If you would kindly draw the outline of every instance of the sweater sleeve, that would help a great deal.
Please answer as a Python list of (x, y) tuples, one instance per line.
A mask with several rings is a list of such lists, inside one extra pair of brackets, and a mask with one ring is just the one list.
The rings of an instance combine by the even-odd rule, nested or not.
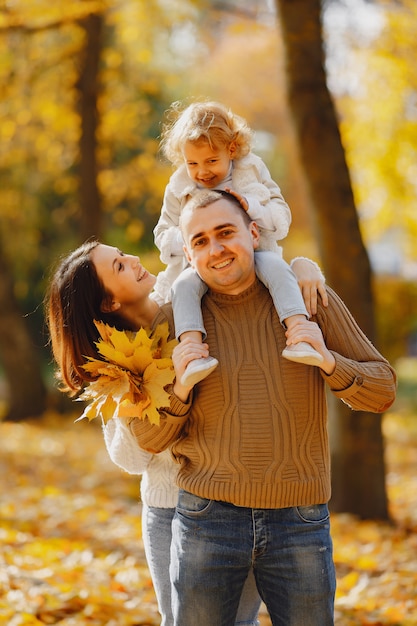
[(141, 474), (145, 472), (151, 460), (153, 455), (140, 448), (130, 429), (123, 419), (114, 417), (105, 424), (103, 422), (103, 433), (107, 451), (113, 463), (130, 474)]
[(147, 419), (141, 420), (135, 417), (130, 423), (130, 429), (140, 447), (150, 453), (158, 453), (166, 449), (180, 437), (182, 429), (188, 418), (191, 409), (192, 401), (192, 393), (186, 403), (179, 400), (171, 390), (170, 401), (170, 407), (159, 411), (160, 415), (160, 421), (159, 425), (151, 424)]
[(359, 327), (343, 302), (331, 289), (327, 288), (329, 299), (329, 305), (327, 309), (320, 305), (316, 320), (321, 328), (327, 347), (334, 355), (336, 362), (335, 370), (331, 375), (327, 375), (321, 370), (321, 374), (328, 385), (332, 393), (343, 401), (353, 410), (381, 413), (388, 409), (394, 402), (396, 394), (396, 375), (394, 370), (388, 362), (372, 344)]

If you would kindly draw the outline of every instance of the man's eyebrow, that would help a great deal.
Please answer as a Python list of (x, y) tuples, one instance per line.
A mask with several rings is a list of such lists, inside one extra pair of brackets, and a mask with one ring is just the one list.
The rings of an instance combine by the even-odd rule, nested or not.
[[(236, 224), (232, 223), (227, 223), (216, 226), (213, 230), (215, 231), (215, 232), (223, 230), (225, 228), (236, 227)], [(194, 234), (191, 238), (191, 242), (205, 235), (205, 231), (201, 231), (201, 232)]]

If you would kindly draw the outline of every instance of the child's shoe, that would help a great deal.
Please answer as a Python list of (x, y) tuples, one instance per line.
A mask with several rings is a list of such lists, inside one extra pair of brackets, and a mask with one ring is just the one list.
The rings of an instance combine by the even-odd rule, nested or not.
[(323, 362), (323, 358), (321, 354), (314, 349), (311, 345), (306, 342), (299, 342), (299, 343), (288, 346), (283, 350), (282, 355), (285, 358), (292, 361), (309, 365), (313, 365), (318, 366)]
[(187, 366), (181, 378), (181, 384), (187, 387), (191, 387), (205, 378), (218, 366), (218, 360), (210, 356), (209, 357), (192, 360)]

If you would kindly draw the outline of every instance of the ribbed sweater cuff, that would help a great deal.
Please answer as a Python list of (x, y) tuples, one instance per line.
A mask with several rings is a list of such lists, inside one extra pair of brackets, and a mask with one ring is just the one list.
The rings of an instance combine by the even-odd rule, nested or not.
[(188, 399), (186, 402), (181, 401), (175, 394), (173, 391), (170, 391), (170, 403), (169, 414), (173, 416), (181, 417), (187, 414), (190, 410), (192, 403), (193, 394), (191, 392)]
[(336, 361), (336, 366), (334, 372), (329, 375), (322, 371), (320, 372), (333, 392), (344, 392), (348, 393), (348, 389), (355, 383), (355, 376), (352, 370), (352, 365), (350, 360), (343, 357), (339, 354), (332, 352), (333, 355)]
[(327, 375), (321, 370), (321, 374), (326, 381), (334, 395), (342, 400), (354, 410), (374, 412), (379, 413), (385, 411), (392, 403), (392, 390), (393, 382), (389, 372), (387, 372), (383, 363), (374, 363), (374, 370), (369, 370), (369, 363), (367, 368), (361, 371), (360, 363), (354, 362), (355, 366), (352, 365), (352, 361), (334, 352), (332, 352), (336, 360), (336, 368), (332, 375)]

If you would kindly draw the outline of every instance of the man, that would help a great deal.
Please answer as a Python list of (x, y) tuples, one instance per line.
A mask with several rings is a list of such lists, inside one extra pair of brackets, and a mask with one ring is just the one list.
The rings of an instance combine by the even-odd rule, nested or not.
[[(180, 464), (178, 480), (180, 494), (173, 526), (173, 541), (171, 549), (171, 575), (175, 626), (228, 626), (233, 624), (243, 583), (251, 567), (274, 626), (332, 626), (335, 579), (327, 502), (330, 497), (330, 475), (325, 386), (354, 409), (383, 413), (395, 400), (395, 374), (391, 367), (365, 337), (339, 298), (329, 289), (329, 307), (319, 306), (315, 321), (300, 322), (290, 333), (281, 326), (268, 291), (256, 277), (253, 257), (259, 241), (258, 228), (231, 194), (204, 190), (188, 203), (180, 219), (187, 258), (209, 287), (202, 306), (210, 354), (217, 358), (220, 366), (192, 391), (177, 382), (187, 363), (202, 351), (191, 341), (179, 343), (173, 356), (178, 379), (173, 390), (178, 399), (178, 411), (163, 414), (159, 429), (135, 423), (131, 427), (143, 447), (156, 451), (172, 444), (172, 452)], [(307, 340), (324, 358), (319, 368), (289, 362), (280, 355), (285, 345)]]

